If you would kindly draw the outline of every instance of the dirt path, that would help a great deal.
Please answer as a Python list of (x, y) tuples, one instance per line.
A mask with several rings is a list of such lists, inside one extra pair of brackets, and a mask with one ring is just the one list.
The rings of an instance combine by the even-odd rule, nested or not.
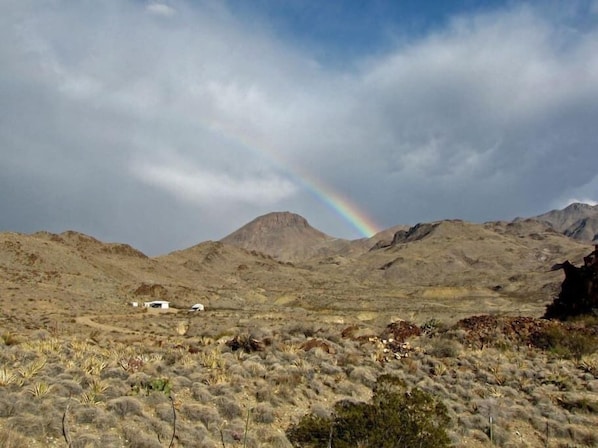
[[(109, 332), (117, 332), (129, 334), (141, 334), (137, 331), (131, 330), (126, 328), (103, 324), (94, 321), (93, 319), (98, 317), (102, 317), (102, 315), (88, 315), (86, 316), (80, 316), (75, 318), (76, 323), (84, 325), (104, 331)], [(115, 317), (131, 317), (127, 315), (122, 315), (120, 316), (112, 316)]]

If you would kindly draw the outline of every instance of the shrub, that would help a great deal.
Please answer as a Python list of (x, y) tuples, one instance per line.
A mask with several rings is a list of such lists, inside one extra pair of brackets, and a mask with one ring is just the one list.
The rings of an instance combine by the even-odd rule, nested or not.
[(569, 329), (559, 326), (550, 326), (535, 334), (532, 339), (533, 344), (542, 349), (547, 350), (560, 357), (565, 358), (573, 358), (579, 362), (584, 356), (589, 355), (595, 352), (598, 345), (598, 337), (585, 333), (581, 330)]
[(226, 397), (219, 397), (215, 400), (220, 414), (223, 418), (231, 420), (235, 418), (240, 417), (244, 414), (240, 406), (233, 400)]
[(134, 398), (130, 397), (121, 397), (108, 401), (106, 408), (109, 410), (114, 412), (120, 416), (123, 417), (129, 414), (136, 415), (142, 415), (142, 411), (140, 402)]
[(28, 440), (23, 436), (7, 428), (2, 428), (4, 429), (0, 429), (0, 446), (7, 448), (25, 448), (29, 447)]
[(430, 341), (427, 351), (428, 354), (437, 358), (457, 358), (463, 349), (463, 346), (459, 342), (443, 338), (435, 338)]
[(331, 439), (335, 448), (363, 447), (382, 448), (406, 447), (439, 448), (451, 446), (447, 431), (449, 421), (448, 412), (445, 406), (431, 395), (417, 388), (407, 391), (404, 383), (395, 377), (388, 375), (380, 376), (373, 390), (373, 396), (370, 403), (343, 400), (335, 404), (333, 415), (329, 418), (319, 415), (307, 414), (295, 425), (290, 426), (286, 434), (294, 447), (317, 447), (326, 446)]
[(258, 423), (262, 423), (269, 424), (275, 422), (275, 415), (272, 406), (266, 403), (260, 403), (253, 409), (252, 416), (254, 421)]
[(123, 433), (127, 441), (130, 448), (162, 448), (162, 445), (159, 441), (157, 435), (149, 435), (139, 428), (132, 426), (125, 426), (123, 429)]

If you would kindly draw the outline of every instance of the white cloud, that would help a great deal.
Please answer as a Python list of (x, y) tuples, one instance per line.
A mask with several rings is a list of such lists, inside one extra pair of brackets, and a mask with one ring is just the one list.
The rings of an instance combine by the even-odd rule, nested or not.
[(176, 13), (175, 9), (165, 4), (161, 3), (151, 3), (146, 6), (146, 10), (151, 14), (168, 17), (172, 16)]
[(227, 173), (216, 173), (197, 169), (163, 165), (142, 164), (132, 169), (133, 174), (145, 183), (164, 189), (174, 196), (185, 202), (206, 207), (212, 206), (226, 201), (236, 203), (240, 202), (258, 205), (271, 205), (290, 196), (296, 192), (296, 187), (286, 179), (270, 175), (262, 178), (252, 177), (236, 178)]

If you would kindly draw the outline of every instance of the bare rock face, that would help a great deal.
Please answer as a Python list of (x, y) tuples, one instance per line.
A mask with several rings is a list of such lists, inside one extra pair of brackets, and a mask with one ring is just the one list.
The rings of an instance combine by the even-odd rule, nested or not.
[(574, 239), (582, 241), (593, 241), (598, 240), (598, 205), (592, 205), (580, 203), (574, 203), (561, 210), (553, 210), (533, 218), (549, 225), (559, 232)]

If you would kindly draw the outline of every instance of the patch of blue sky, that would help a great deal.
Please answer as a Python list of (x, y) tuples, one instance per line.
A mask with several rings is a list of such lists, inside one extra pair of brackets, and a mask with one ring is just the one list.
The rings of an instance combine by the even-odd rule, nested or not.
[(447, 26), (452, 18), (464, 14), (475, 14), (494, 11), (513, 3), (505, 0), (349, 0), (342, 1), (327, 0), (227, 0), (233, 15), (249, 20), (254, 20), (258, 26), (262, 25), (266, 27), (279, 38), (291, 43), (296, 48), (300, 48), (323, 65), (344, 66), (349, 65), (361, 59), (385, 53), (401, 45), (406, 45)]

